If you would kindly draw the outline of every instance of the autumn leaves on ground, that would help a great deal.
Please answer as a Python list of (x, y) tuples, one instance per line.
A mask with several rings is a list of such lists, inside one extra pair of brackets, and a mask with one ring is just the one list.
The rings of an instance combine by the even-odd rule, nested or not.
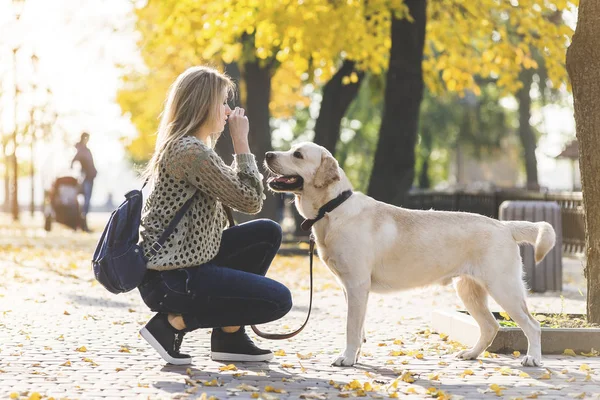
[[(519, 354), (499, 355), (486, 353), (477, 361), (456, 361), (452, 354), (463, 347), (442, 333), (434, 333), (428, 329), (430, 312), (437, 308), (455, 308), (461, 306), (450, 288), (432, 288), (385, 296), (372, 295), (367, 316), (367, 339), (357, 368), (340, 368), (329, 365), (345, 344), (345, 308), (343, 295), (333, 277), (320, 262), (315, 261), (315, 293), (313, 314), (306, 330), (294, 339), (276, 342), (257, 339), (260, 346), (272, 348), (276, 355), (272, 363), (219, 364), (208, 359), (209, 330), (201, 330), (186, 336), (182, 349), (195, 357), (190, 367), (167, 366), (136, 332), (152, 315), (135, 292), (113, 296), (94, 281), (89, 260), (107, 215), (93, 215), (93, 234), (74, 232), (55, 223), (50, 233), (44, 232), (40, 215), (33, 219), (24, 215), (21, 224), (13, 224), (7, 216), (0, 215), (0, 398), (127, 398), (138, 397), (161, 398), (225, 398), (229, 397), (273, 399), (295, 398), (320, 399), (348, 397), (394, 398), (407, 396), (425, 398), (483, 398), (501, 396), (508, 398), (586, 398), (598, 393), (600, 362), (594, 353), (545, 357), (545, 368), (524, 368), (519, 365)], [(308, 258), (304, 256), (278, 256), (268, 275), (290, 287), (294, 297), (294, 310), (280, 321), (262, 327), (265, 331), (284, 332), (299, 327), (306, 315), (308, 302)]]

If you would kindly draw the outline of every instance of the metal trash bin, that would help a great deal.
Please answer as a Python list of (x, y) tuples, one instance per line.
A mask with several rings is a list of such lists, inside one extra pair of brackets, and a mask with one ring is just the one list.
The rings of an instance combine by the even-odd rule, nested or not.
[(562, 226), (560, 206), (556, 202), (548, 201), (505, 201), (500, 205), (499, 212), (499, 219), (507, 221), (510, 220), (520, 220), (534, 222), (544, 221), (550, 223), (553, 227), (556, 233), (556, 244), (539, 264), (535, 266), (534, 251), (533, 246), (529, 245), (524, 245), (520, 246), (520, 250), (525, 272), (525, 279), (530, 289), (535, 292), (556, 291), (562, 291)]

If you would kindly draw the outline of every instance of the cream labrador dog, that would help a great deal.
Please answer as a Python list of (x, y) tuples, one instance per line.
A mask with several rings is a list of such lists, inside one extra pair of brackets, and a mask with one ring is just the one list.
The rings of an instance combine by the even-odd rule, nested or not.
[[(457, 357), (463, 359), (475, 359), (490, 345), (500, 327), (487, 306), (487, 295), (492, 296), (496, 301), (524, 331), (529, 343), (527, 355), (521, 360), (524, 366), (541, 366), (541, 331), (539, 322), (528, 311), (518, 242), (534, 244), (536, 262), (541, 261), (555, 243), (555, 233), (551, 225), (544, 222), (500, 221), (473, 213), (411, 210), (383, 203), (361, 193), (355, 192), (312, 225), (319, 256), (342, 285), (347, 300), (347, 337), (346, 348), (332, 364), (339, 366), (351, 366), (357, 362), (364, 338), (364, 324), (368, 298), (371, 291), (378, 293), (398, 291), (433, 284), (447, 284), (453, 281), (458, 295), (480, 327), (480, 338), (472, 348), (458, 352)], [(352, 190), (352, 186), (337, 162), (325, 148), (312, 143), (302, 143), (285, 152), (268, 152), (264, 163), (273, 175), (267, 181), (270, 189), (276, 192), (290, 192), (295, 194), (295, 204), (300, 214), (312, 222), (324, 205), (334, 199), (343, 200), (342, 194)]]

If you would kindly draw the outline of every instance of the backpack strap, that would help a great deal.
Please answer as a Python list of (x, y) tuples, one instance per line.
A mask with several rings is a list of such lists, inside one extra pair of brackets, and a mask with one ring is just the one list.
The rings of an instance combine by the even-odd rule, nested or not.
[(171, 221), (168, 226), (162, 234), (157, 241), (153, 242), (147, 250), (146, 249), (145, 256), (148, 261), (155, 256), (163, 247), (164, 244), (170, 235), (171, 235), (182, 218), (189, 209), (195, 197), (199, 190), (197, 190), (191, 198), (186, 201), (186, 202), (176, 214)]

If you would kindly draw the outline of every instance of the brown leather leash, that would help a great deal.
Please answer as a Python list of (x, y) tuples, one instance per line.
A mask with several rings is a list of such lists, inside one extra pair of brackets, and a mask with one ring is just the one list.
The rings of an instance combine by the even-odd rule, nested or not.
[[(314, 237), (311, 232), (310, 236), (309, 245), (310, 273), (310, 296), (308, 313), (305, 321), (300, 328), (292, 332), (284, 334), (267, 333), (260, 330), (254, 325), (250, 325), (255, 334), (263, 338), (267, 339), (280, 340), (292, 338), (301, 332), (307, 324), (311, 313), (313, 296), (313, 259), (315, 242)], [(229, 223), (229, 227), (235, 226), (235, 221), (233, 217), (231, 209), (223, 204)]]

